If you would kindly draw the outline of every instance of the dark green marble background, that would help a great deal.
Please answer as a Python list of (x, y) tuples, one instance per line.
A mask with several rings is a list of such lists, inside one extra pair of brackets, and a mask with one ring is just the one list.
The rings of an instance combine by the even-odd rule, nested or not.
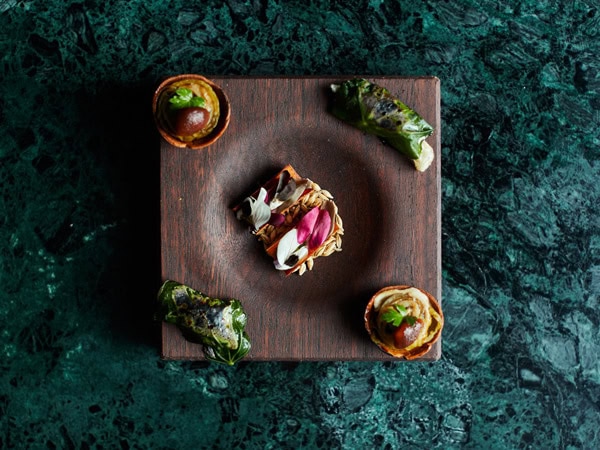
[[(419, 449), (595, 449), (600, 447), (600, 217), (600, 7), (595, 0), (320, 1), (240, 0), (219, 1), (165, 0), (0, 0), (0, 337), (0, 448), (55, 449), (135, 448), (180, 449)], [(158, 138), (150, 116), (151, 94), (161, 76), (185, 72), (221, 75), (284, 75), (345, 74), (436, 75), (442, 85), (443, 229), (443, 302), (447, 319), (442, 360), (434, 363), (242, 363), (233, 368), (202, 363), (160, 361), (157, 326), (152, 320), (153, 304), (159, 284)]]

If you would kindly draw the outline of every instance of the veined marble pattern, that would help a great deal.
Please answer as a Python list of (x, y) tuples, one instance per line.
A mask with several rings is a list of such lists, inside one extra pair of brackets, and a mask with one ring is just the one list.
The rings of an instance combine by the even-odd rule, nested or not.
[[(2, 283), (0, 361), (0, 448), (159, 448), (164, 449), (265, 448), (594, 449), (600, 447), (600, 214), (600, 9), (596, 1), (309, 1), (52, 1), (0, 0), (0, 279)], [(443, 303), (446, 320), (442, 360), (434, 363), (242, 363), (232, 369), (204, 363), (160, 361), (152, 307), (158, 286), (158, 139), (150, 117), (150, 96), (161, 76), (186, 72), (222, 75), (278, 75), (353, 74), (436, 75), (442, 86), (443, 205)]]

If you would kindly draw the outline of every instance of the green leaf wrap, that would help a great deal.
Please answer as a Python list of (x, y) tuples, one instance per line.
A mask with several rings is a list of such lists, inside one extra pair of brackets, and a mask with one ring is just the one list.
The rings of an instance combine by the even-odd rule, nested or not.
[(355, 78), (332, 86), (333, 98), (330, 110), (335, 117), (369, 134), (375, 135), (381, 138), (387, 143), (411, 159), (418, 159), (421, 155), (423, 140), (434, 132), (433, 127), (429, 124), (418, 114), (392, 95), (387, 89), (361, 78)]
[(247, 318), (240, 301), (233, 299), (223, 300), (209, 297), (190, 287), (171, 280), (166, 280), (158, 292), (159, 312), (162, 320), (178, 325), (186, 339), (203, 345), (206, 358), (216, 362), (232, 365), (245, 356), (250, 351), (250, 342), (245, 329)]

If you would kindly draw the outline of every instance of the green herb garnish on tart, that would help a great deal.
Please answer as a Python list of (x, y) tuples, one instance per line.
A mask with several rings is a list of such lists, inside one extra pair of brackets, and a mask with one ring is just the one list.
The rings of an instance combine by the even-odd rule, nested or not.
[(204, 107), (206, 103), (205, 99), (199, 96), (195, 96), (191, 89), (183, 88), (176, 89), (174, 94), (169, 100), (172, 109), (178, 109), (196, 107)]
[(416, 322), (417, 318), (408, 314), (407, 308), (402, 305), (394, 305), (394, 307), (385, 312), (382, 316), (382, 320), (391, 324), (396, 327), (399, 327), (402, 323), (404, 321), (410, 325), (412, 325)]

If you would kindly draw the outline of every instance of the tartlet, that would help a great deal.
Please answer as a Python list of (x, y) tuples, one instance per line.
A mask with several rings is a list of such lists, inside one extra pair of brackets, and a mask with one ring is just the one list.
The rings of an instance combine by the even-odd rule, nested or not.
[(418, 358), (426, 354), (440, 337), (444, 323), (444, 316), (439, 302), (429, 293), (422, 289), (406, 285), (397, 285), (383, 288), (373, 295), (366, 307), (364, 318), (366, 329), (372, 341), (383, 351), (392, 356), (409, 360)]
[(182, 74), (165, 78), (159, 85), (154, 93), (152, 107), (155, 123), (161, 136), (172, 145), (180, 148), (200, 149), (212, 144), (223, 135), (229, 124), (231, 114), (229, 99), (221, 87), (206, 77), (196, 74)]

